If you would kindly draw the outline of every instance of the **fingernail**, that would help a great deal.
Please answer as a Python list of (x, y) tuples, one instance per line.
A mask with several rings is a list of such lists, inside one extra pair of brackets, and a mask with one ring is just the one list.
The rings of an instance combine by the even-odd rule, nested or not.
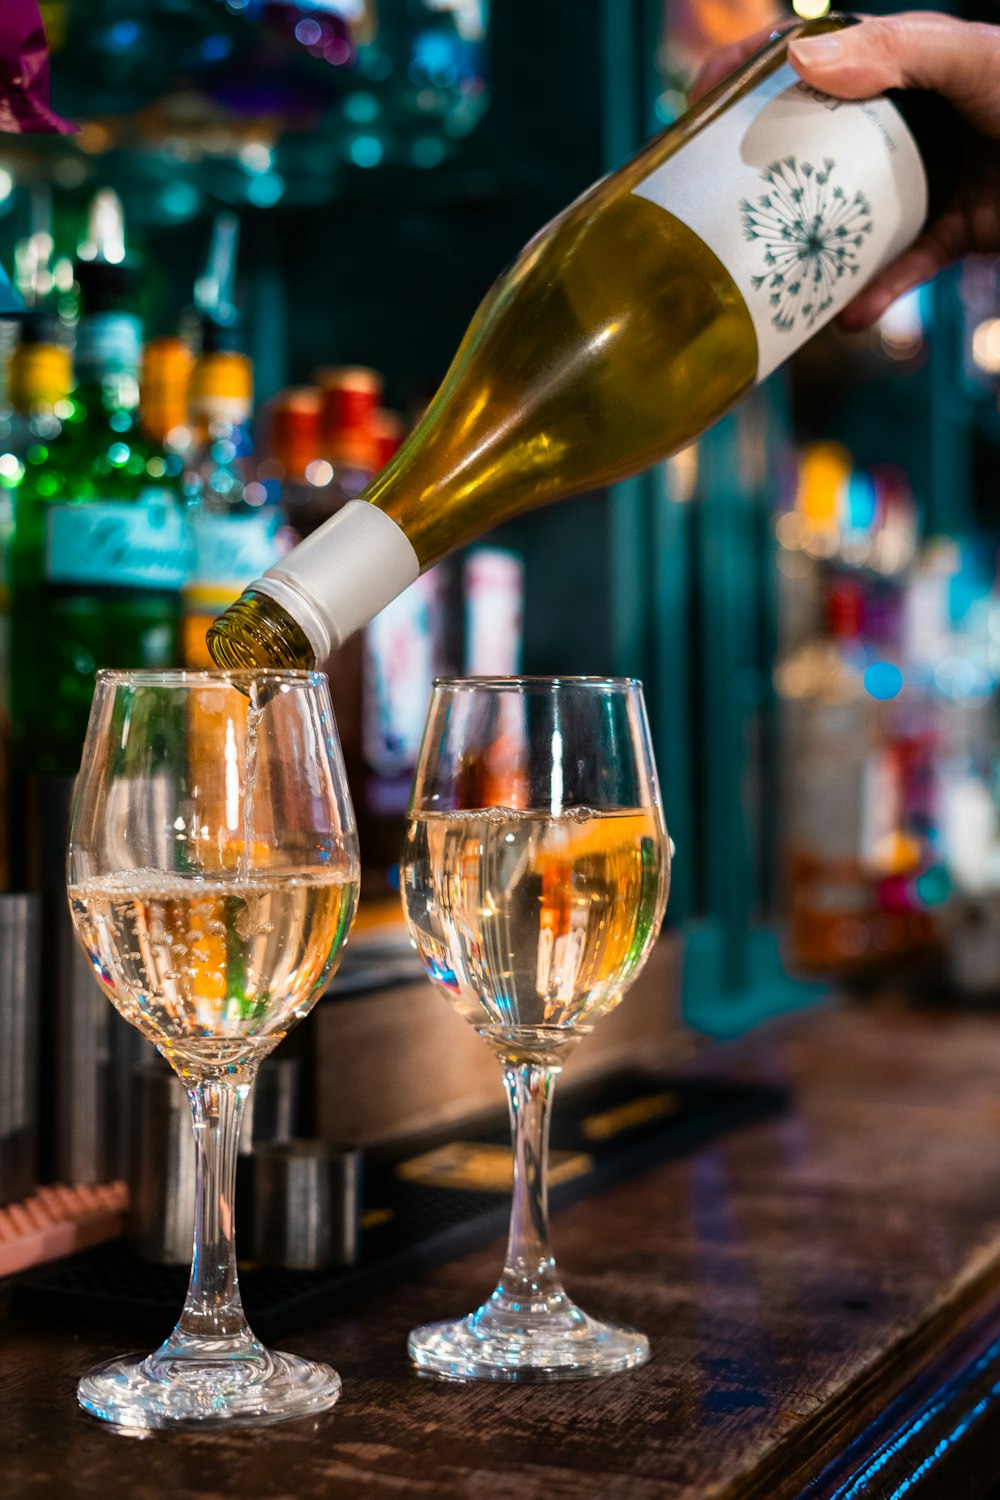
[(804, 37), (789, 42), (789, 52), (793, 60), (804, 66), (813, 67), (833, 66), (843, 58), (843, 46), (841, 37), (834, 34), (823, 34), (818, 36)]

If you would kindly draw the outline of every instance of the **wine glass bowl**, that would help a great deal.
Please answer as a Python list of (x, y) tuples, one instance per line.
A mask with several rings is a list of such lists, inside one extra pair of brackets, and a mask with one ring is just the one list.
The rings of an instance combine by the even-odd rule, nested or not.
[(102, 990), (123, 1016), (152, 1041), (187, 1086), (196, 1129), (198, 1183), (191, 1283), (179, 1323), (162, 1348), (146, 1358), (120, 1358), (85, 1375), (77, 1391), (83, 1407), (121, 1429), (256, 1424), (322, 1411), (337, 1398), (340, 1377), (326, 1366), (265, 1350), (249, 1330), (240, 1301), (233, 1238), (233, 1195), (239, 1117), (259, 1064), (315, 1002), (339, 960), (356, 908), (359, 868), (356, 832), (326, 681), (320, 673), (101, 672), (98, 679), (77, 787), (68, 858), (68, 896), (74, 925)]
[(632, 680), (564, 678), (445, 679), (435, 684), (412, 796), (402, 863), (402, 885), (407, 924), (427, 974), (495, 1050), (503, 1067), (514, 1135), (514, 1191), (510, 1237), (503, 1277), (487, 1304), (466, 1319), (419, 1328), (410, 1335), (410, 1354), (419, 1369), (445, 1377), (551, 1381), (611, 1373), (649, 1357), (644, 1336), (591, 1318), (573, 1305), (560, 1285), (548, 1246), (545, 1165), (552, 1082), (568, 1053), (604, 1013), (617, 1005), (645, 961), (661, 923), (668, 893), (670, 850), (660, 805), (641, 687)]

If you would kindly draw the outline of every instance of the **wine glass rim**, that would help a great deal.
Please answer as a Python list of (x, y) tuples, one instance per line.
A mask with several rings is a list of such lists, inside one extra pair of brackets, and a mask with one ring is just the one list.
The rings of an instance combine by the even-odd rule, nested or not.
[(198, 686), (207, 687), (244, 683), (250, 680), (277, 684), (281, 683), (315, 685), (327, 682), (326, 674), (310, 669), (243, 668), (235, 669), (118, 669), (102, 668), (97, 671), (96, 679), (99, 684), (174, 687)]
[(525, 674), (505, 676), (442, 676), (433, 678), (433, 688), (488, 690), (493, 691), (516, 690), (550, 690), (554, 688), (580, 688), (594, 690), (641, 690), (642, 684), (640, 679), (633, 677), (593, 676), (564, 674), (554, 675)]

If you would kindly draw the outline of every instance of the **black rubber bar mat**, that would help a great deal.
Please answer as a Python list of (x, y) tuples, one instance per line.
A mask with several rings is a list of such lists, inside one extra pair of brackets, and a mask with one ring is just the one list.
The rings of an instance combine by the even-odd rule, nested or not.
[[(267, 1343), (430, 1267), (458, 1257), (505, 1233), (509, 1213), (510, 1137), (500, 1129), (450, 1133), (397, 1160), (366, 1164), (361, 1252), (357, 1264), (318, 1271), (294, 1271), (240, 1263), (243, 1303), (255, 1332)], [(627, 1174), (688, 1153), (713, 1138), (781, 1111), (787, 1098), (779, 1088), (722, 1081), (675, 1079), (633, 1072), (556, 1100), (551, 1132), (550, 1204), (554, 1210), (611, 1184)], [(120, 1241), (18, 1274), (11, 1287), (11, 1311), (16, 1315), (69, 1323), (96, 1323), (154, 1337), (166, 1334), (179, 1314), (188, 1280), (187, 1268), (142, 1262)]]

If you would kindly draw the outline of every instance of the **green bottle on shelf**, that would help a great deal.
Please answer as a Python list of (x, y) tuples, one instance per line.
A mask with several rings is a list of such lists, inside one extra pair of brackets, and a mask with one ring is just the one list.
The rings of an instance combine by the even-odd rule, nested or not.
[(139, 372), (143, 329), (135, 308), (137, 270), (126, 256), (122, 208), (114, 192), (104, 189), (95, 196), (75, 272), (82, 304), (75, 351), (76, 386), (66, 419), (37, 470), (16, 496), (12, 553), (13, 660), (11, 706), (16, 763), (32, 773), (76, 773), (98, 667), (168, 667), (179, 661), (180, 593), (187, 569), (188, 542), (178, 485), (165, 480), (159, 454), (147, 444), (139, 423)]
[(11, 788), (14, 755), (11, 726), (16, 677), (18, 697), (24, 699), (25, 669), (32, 657), (22, 629), (13, 640), (13, 601), (15, 597), (24, 623), (38, 618), (41, 611), (41, 549), (38, 528), (40, 501), (52, 478), (45, 479), (51, 450), (72, 407), (69, 397), (72, 382), (69, 350), (56, 320), (40, 309), (33, 309), (21, 316), (19, 338), (7, 367), (7, 398), (0, 420), (0, 810), (9, 815), (0, 815), (0, 888), (7, 889), (19, 858), (8, 799)]

